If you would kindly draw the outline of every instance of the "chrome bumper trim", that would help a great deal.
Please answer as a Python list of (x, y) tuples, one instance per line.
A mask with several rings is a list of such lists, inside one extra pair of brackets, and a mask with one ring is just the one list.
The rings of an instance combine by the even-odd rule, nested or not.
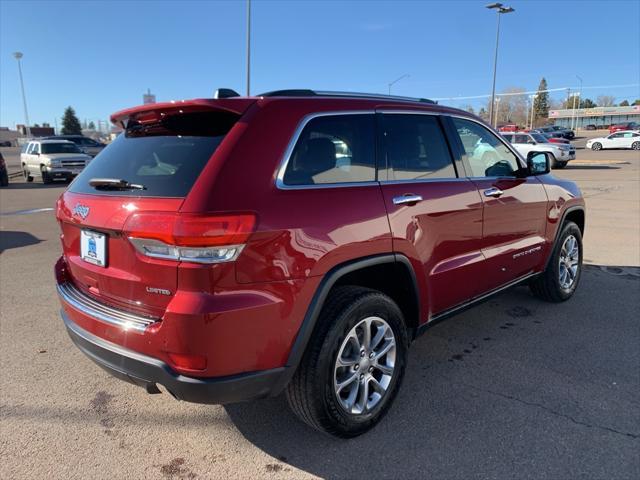
[(100, 303), (77, 289), (73, 284), (67, 282), (62, 284), (57, 284), (57, 291), (61, 298), (72, 307), (91, 317), (108, 324), (117, 326), (127, 330), (143, 331), (150, 325), (160, 321), (156, 318), (146, 317), (113, 308), (104, 304)]

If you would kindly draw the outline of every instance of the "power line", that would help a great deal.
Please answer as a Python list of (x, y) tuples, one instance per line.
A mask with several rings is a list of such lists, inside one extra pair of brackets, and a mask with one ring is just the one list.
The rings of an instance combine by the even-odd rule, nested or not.
[[(497, 97), (506, 96), (513, 96), (533, 94), (543, 92), (557, 92), (569, 90), (572, 87), (560, 87), (562, 88), (557, 88), (542, 90), (541, 91), (535, 90), (520, 92), (509, 92), (496, 94)], [(488, 98), (491, 97), (491, 94), (484, 94), (482, 95), (449, 97), (436, 97), (438, 98), (431, 97), (432, 100), (440, 101), (445, 100), (462, 100)], [(605, 85), (595, 86), (584, 86), (582, 90), (589, 89), (602, 89), (625, 88), (636, 87), (640, 86), (639, 82), (634, 84)]]

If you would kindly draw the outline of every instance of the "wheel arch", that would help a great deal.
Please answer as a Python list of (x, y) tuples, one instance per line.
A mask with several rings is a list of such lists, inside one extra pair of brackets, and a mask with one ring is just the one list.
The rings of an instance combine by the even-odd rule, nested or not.
[[(302, 358), (315, 329), (324, 304), (333, 288), (342, 285), (357, 285), (375, 289), (390, 296), (398, 305), (402, 311), (410, 333), (410, 338), (414, 337), (420, 322), (421, 314), (420, 310), (419, 291), (416, 274), (408, 258), (402, 254), (390, 253), (357, 259), (338, 265), (325, 274), (310, 303), (292, 346), (285, 366), (286, 368), (277, 385), (272, 391), (272, 395), (280, 393), (285, 387), (293, 376)], [(409, 288), (398, 288), (407, 284), (403, 282), (409, 282)]]
[(581, 235), (584, 235), (585, 227), (586, 215), (584, 206), (580, 205), (576, 205), (568, 208), (564, 211), (560, 220), (557, 225), (558, 225), (555, 233), (554, 240), (547, 259), (545, 263), (545, 269), (549, 263), (562, 231), (563, 227), (567, 221), (571, 221), (577, 224), (578, 228), (580, 229)]

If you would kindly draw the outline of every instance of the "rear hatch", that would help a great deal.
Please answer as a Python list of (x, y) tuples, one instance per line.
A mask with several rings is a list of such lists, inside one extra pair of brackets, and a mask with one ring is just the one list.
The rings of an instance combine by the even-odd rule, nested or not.
[(125, 127), (124, 131), (87, 166), (58, 201), (57, 215), (62, 231), (63, 252), (67, 265), (67, 280), (84, 293), (107, 305), (144, 315), (161, 317), (177, 288), (178, 261), (142, 255), (129, 239), (131, 228), (163, 231), (170, 216), (179, 211), (184, 199), (215, 151), (249, 104), (241, 101), (237, 111), (217, 107), (214, 100), (205, 105), (199, 104), (191, 108), (187, 105), (159, 104), (154, 108), (128, 110), (111, 118)]

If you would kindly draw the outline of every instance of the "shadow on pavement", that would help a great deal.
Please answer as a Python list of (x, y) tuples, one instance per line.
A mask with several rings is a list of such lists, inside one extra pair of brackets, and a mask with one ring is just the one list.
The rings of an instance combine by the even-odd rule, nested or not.
[(30, 183), (24, 182), (21, 178), (20, 181), (14, 181), (10, 180), (10, 184), (6, 187), (2, 187), (3, 189), (12, 190), (35, 189), (57, 188), (61, 187), (66, 188), (70, 182), (66, 181), (57, 181), (53, 183), (49, 184), (44, 184), (40, 182), (36, 181)]
[(246, 439), (279, 461), (324, 478), (573, 478), (578, 470), (587, 478), (625, 478), (640, 467), (637, 394), (640, 384), (637, 366), (640, 361), (640, 330), (637, 324), (637, 312), (640, 307), (640, 268), (585, 266), (580, 287), (572, 300), (554, 305), (537, 300), (525, 286), (513, 288), (466, 312), (433, 327), (413, 344), (403, 386), (386, 418), (372, 431), (356, 439), (342, 440), (322, 435), (295, 419), (284, 397), (224, 406), (231, 419)]
[(8, 231), (2, 230), (0, 233), (0, 254), (5, 250), (15, 248), (19, 248), (40, 243), (41, 240), (29, 233), (20, 231)]

